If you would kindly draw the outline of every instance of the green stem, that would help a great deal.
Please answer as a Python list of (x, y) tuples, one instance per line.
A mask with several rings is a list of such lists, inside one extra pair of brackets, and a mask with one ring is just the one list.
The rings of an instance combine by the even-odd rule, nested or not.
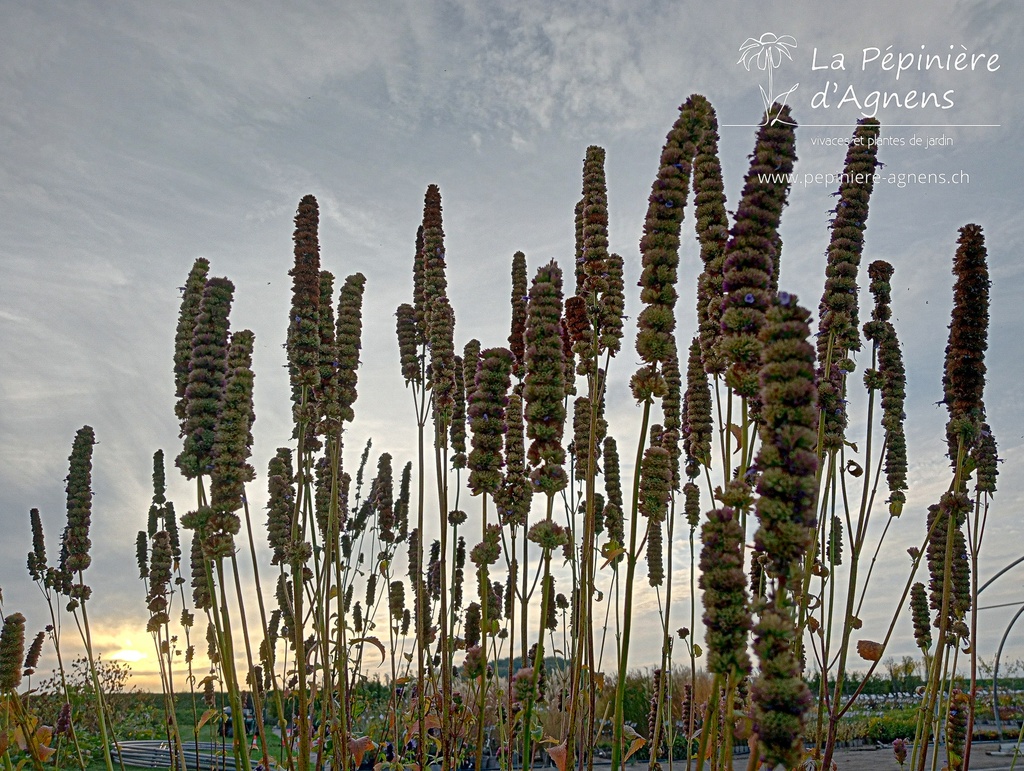
[[(550, 587), (547, 578), (550, 574), (550, 563), (551, 557), (549, 549), (544, 548), (542, 552), (543, 574), (539, 630), (535, 657), (533, 662), (531, 688), (525, 711), (523, 725), (524, 744), (523, 771), (531, 771), (533, 749), (532, 742), (532, 722), (534, 705), (539, 695), (538, 691), (539, 674), (544, 661), (544, 641), (548, 604), (553, 600), (550, 596)], [(552, 515), (553, 497), (550, 493), (547, 497), (547, 510), (546, 517), (549, 521)]]
[(640, 477), (652, 400), (648, 398), (644, 403), (634, 474), (631, 510), (629, 548), (625, 556), (627, 573), (626, 577), (622, 635), (620, 646), (615, 701), (615, 716), (613, 722), (613, 741), (611, 767), (613, 771), (617, 771), (622, 767), (624, 716), (624, 704), (633, 604), (633, 587), (637, 557), (637, 544), (639, 493)]
[[(82, 619), (80, 629), (86, 651), (90, 673), (97, 703), (97, 710), (96, 714), (99, 728), (105, 763), (108, 771), (113, 771), (113, 766), (110, 754), (110, 740), (107, 729), (103, 695), (96, 667), (86, 606), (84, 599), (80, 604)], [(80, 570), (79, 575), (79, 582), (83, 583), (83, 578)], [(121, 765), (123, 771), (123, 761)], [(120, 752), (118, 754), (120, 760)]]

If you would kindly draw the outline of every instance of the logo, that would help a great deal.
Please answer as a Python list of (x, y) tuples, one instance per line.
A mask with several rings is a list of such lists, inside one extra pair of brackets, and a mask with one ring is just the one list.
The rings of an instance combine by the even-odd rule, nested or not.
[[(767, 72), (767, 91), (762, 84), (758, 84), (765, 111), (765, 125), (773, 125), (779, 122), (779, 110), (786, 105), (788, 99), (798, 87), (799, 83), (795, 84), (788, 89), (777, 94), (774, 93), (774, 71), (782, 65), (783, 57), (792, 61), (790, 49), (798, 47), (795, 38), (789, 35), (778, 36), (769, 32), (763, 34), (758, 38), (747, 38), (739, 49), (741, 56), (736, 64), (743, 64), (747, 71), (751, 71), (751, 65), (756, 65), (759, 70)], [(777, 104), (778, 108), (773, 115), (772, 107)]]

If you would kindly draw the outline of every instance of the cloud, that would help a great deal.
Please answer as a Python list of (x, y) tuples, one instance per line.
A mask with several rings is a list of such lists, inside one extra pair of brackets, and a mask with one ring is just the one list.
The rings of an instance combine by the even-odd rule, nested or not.
[[(266, 461), (291, 433), (284, 341), (290, 282), (292, 219), (299, 196), (313, 191), (321, 203), (322, 264), (340, 277), (362, 270), (368, 277), (357, 418), (345, 452), (351, 468), (369, 436), (377, 450), (411, 458), (409, 395), (398, 378), (393, 309), (410, 295), (413, 240), (427, 183), (442, 184), (458, 347), (471, 337), (501, 345), (507, 336), (508, 261), (516, 248), (526, 250), (531, 272), (553, 257), (568, 265), (573, 249), (572, 207), (579, 196), (582, 156), (591, 142), (607, 146), (611, 244), (626, 257), (626, 287), (634, 286), (640, 270), (637, 246), (658, 154), (679, 103), (695, 90), (709, 95), (723, 123), (751, 123), (761, 111), (757, 76), (735, 63), (742, 40), (768, 30), (795, 36), (800, 45), (783, 72), (811, 91), (810, 50), (858, 52), (865, 46), (938, 46), (956, 41), (1004, 55), (1001, 73), (957, 82), (957, 103), (972, 120), (1005, 124), (987, 133), (957, 132), (952, 150), (880, 152), (893, 171), (967, 169), (973, 176), (970, 188), (875, 188), (864, 259), (886, 258), (896, 265), (893, 307), (907, 358), (913, 494), (889, 559), (902, 570), (902, 548), (920, 535), (916, 520), (948, 482), (942, 450), (941, 368), (951, 300), (949, 268), (960, 223), (981, 221), (988, 237), (994, 283), (988, 401), (1008, 469), (1021, 460), (1018, 335), (1024, 227), (1016, 213), (1022, 117), (1012, 62), (1020, 56), (1022, 18), (1010, 3), (895, 5), (871, 0), (841, 13), (885, 21), (864, 29), (810, 1), (777, 6), (728, 1), (709, 13), (679, 2), (493, 2), (277, 3), (261, 0), (161, 7), (74, 6), (58, 13), (41, 4), (10, 8), (0, 33), (0, 142), (0, 206), (4, 206), (0, 294), (0, 435), (0, 503), (10, 514), (12, 536), (0, 548), (0, 577), (8, 607), (33, 607), (23, 568), (30, 505), (42, 507), (51, 539), (60, 529), (67, 458), (74, 431), (87, 421), (98, 429), (95, 563), (90, 570), (101, 621), (111, 626), (128, 612), (143, 618), (142, 587), (123, 581), (125, 552), (149, 505), (150, 458), (158, 446), (167, 452), (172, 498), (186, 511), (195, 490), (169, 469), (178, 446), (170, 368), (179, 287), (198, 254), (238, 284), (232, 324), (257, 333), (254, 512), (264, 503)], [(783, 280), (811, 308), (820, 297), (832, 188), (795, 186), (783, 222)], [(609, 419), (623, 447), (639, 422), (626, 383), (635, 363), (630, 330), (610, 374)], [(735, 208), (754, 135), (748, 129), (722, 129), (721, 149), (730, 208)], [(693, 280), (698, 264), (688, 209), (681, 272), (680, 336), (693, 330)], [(810, 146), (800, 129), (798, 171), (838, 170), (844, 152)], [(1022, 495), (1019, 482), (1007, 472), (989, 532), (1015, 534), (1007, 515)], [(1016, 539), (995, 538), (990, 553), (999, 559)], [(628, 289), (627, 314), (637, 315), (637, 293)], [(819, 122), (805, 105), (796, 116), (805, 124)], [(931, 72), (920, 80), (930, 87), (946, 78)]]

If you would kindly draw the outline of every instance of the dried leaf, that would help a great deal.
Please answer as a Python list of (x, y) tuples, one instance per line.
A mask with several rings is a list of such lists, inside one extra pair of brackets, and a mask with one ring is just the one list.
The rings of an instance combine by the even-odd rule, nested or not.
[(633, 740), (629, 748), (623, 758), (623, 762), (627, 761), (628, 759), (646, 744), (647, 740), (644, 738), (639, 736)]
[(626, 553), (626, 550), (622, 547), (617, 547), (615, 548), (602, 550), (602, 553), (606, 558), (600, 569), (603, 569), (613, 562), (618, 557)]
[(562, 743), (547, 749), (547, 752), (554, 763), (558, 771), (566, 771), (567, 753), (567, 749), (566, 742), (563, 741)]
[(350, 646), (353, 646), (357, 644), (368, 643), (375, 647), (379, 652), (382, 658), (382, 664), (386, 659), (386, 651), (384, 646), (376, 636), (369, 636), (367, 637), (356, 638), (350, 641)]
[(847, 473), (856, 478), (862, 476), (864, 472), (862, 467), (853, 460), (849, 460), (847, 463), (846, 468)]
[(859, 640), (857, 644), (857, 652), (864, 660), (876, 662), (880, 660), (884, 652), (884, 646), (880, 643), (868, 640)]
[(35, 739), (42, 745), (49, 745), (53, 736), (53, 727), (46, 725), (41, 725), (35, 732)]
[(728, 426), (729, 430), (736, 441), (737, 445), (734, 454), (740, 451), (742, 444), (742, 440), (743, 436), (741, 428), (735, 424), (730, 423)]
[(626, 739), (631, 741), (628, 751), (623, 755), (623, 764), (634, 754), (645, 745), (647, 740), (641, 736), (631, 727), (627, 725), (623, 727), (623, 735)]
[(353, 738), (349, 739), (348, 748), (356, 767), (362, 764), (363, 757), (366, 752), (376, 748), (376, 744), (368, 737), (363, 737)]
[(200, 731), (206, 723), (219, 714), (219, 711), (214, 709), (209, 709), (204, 712), (196, 726), (196, 732)]

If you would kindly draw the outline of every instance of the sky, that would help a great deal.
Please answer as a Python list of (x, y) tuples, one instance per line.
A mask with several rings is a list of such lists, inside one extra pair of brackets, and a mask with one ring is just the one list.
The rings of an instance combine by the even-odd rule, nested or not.
[[(958, 227), (975, 222), (985, 229), (992, 282), (986, 404), (1004, 462), (979, 569), (983, 580), (1022, 554), (1024, 481), (1014, 470), (1024, 459), (1024, 400), (1020, 397), (1024, 222), (1019, 218), (1024, 96), (1020, 84), (1024, 16), (1014, 0), (840, 3), (802, 0), (782, 4), (595, 1), (314, 3), (231, 2), (148, 5), (93, 2), (56, 5), (2, 1), (0, 33), (0, 362), (0, 577), (4, 612), (23, 611), (31, 632), (49, 622), (23, 565), (30, 541), (28, 510), (41, 508), (51, 556), (64, 523), (64, 479), (73, 435), (85, 423), (96, 430), (90, 617), (102, 655), (130, 659), (143, 686), (155, 666), (134, 556), (134, 533), (145, 526), (153, 451), (179, 452), (171, 358), (181, 285), (197, 256), (237, 285), (231, 326), (256, 333), (255, 512), (265, 500), (265, 465), (292, 431), (283, 345), (289, 308), (292, 220), (300, 197), (312, 193), (320, 203), (321, 264), (340, 278), (358, 271), (367, 276), (360, 390), (345, 460), (352, 468), (367, 437), (402, 463), (413, 457), (412, 405), (400, 379), (393, 310), (411, 297), (411, 265), (425, 188), (441, 186), (457, 351), (473, 336), (488, 346), (506, 344), (511, 255), (524, 250), (531, 273), (551, 259), (570, 265), (583, 158), (588, 144), (606, 148), (610, 247), (625, 257), (628, 316), (638, 312), (639, 238), (661, 147), (682, 103), (692, 92), (706, 95), (717, 110), (728, 208), (736, 204), (760, 113), (767, 72), (740, 63), (740, 45), (765, 33), (793, 36), (795, 45), (773, 73), (773, 95), (787, 91), (797, 128), (797, 175), (783, 219), (780, 286), (814, 308), (821, 294), (835, 175), (857, 118), (875, 112), (890, 143), (878, 151), (890, 180), (875, 184), (863, 258), (893, 263), (893, 308), (908, 370), (910, 489), (905, 514), (891, 526), (875, 569), (864, 634), (876, 636), (894, 611), (907, 570), (906, 547), (923, 538), (924, 511), (949, 484), (941, 380)], [(630, 324), (623, 350), (610, 371), (608, 416), (621, 445), (633, 442), (639, 415), (625, 386), (637, 363)], [(690, 340), (699, 260), (687, 208), (680, 268), (680, 341)], [(981, 610), (979, 652), (990, 660), (1014, 608)], [(1002, 578), (985, 593), (982, 605), (1021, 602), (1021, 569)], [(636, 640), (633, 662), (645, 666), (657, 659), (657, 636), (646, 628)], [(919, 53), (965, 55), (966, 70), (917, 66)], [(192, 487), (169, 468), (170, 496), (181, 513), (188, 510)], [(689, 617), (687, 572), (679, 569), (674, 615)], [(892, 653), (913, 653), (908, 621), (901, 619)], [(1010, 636), (1008, 656), (1024, 657), (1024, 626)], [(912, 92), (934, 93), (940, 106), (922, 106)], [(640, 612), (655, 613), (655, 599), (645, 593)], [(686, 548), (677, 548), (675, 565), (689, 564)]]

